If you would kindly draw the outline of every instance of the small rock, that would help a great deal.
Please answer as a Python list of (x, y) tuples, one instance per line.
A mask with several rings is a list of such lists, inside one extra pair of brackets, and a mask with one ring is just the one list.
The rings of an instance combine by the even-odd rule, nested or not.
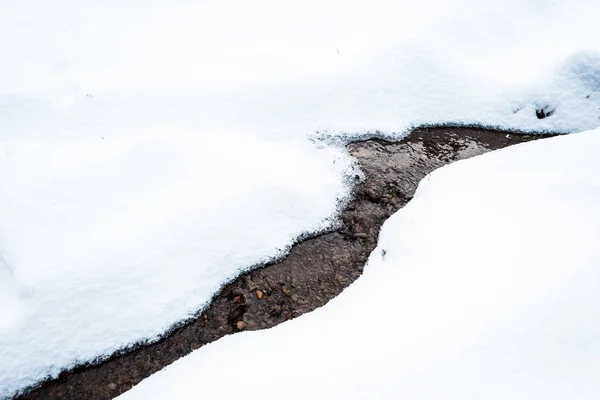
[(256, 295), (259, 300), (263, 298), (264, 294), (264, 292), (262, 290), (258, 289), (256, 291)]
[(241, 320), (236, 322), (236, 328), (239, 330), (243, 330), (247, 327), (247, 323)]
[(282, 292), (287, 296), (291, 296), (291, 292), (290, 291), (287, 287), (286, 285), (282, 285), (281, 288)]
[(551, 105), (547, 105), (539, 109), (536, 109), (536, 115), (538, 119), (544, 119), (544, 118), (552, 116), (556, 110), (556, 107)]
[(107, 385), (109, 389), (114, 390), (118, 387), (117, 386), (115, 383), (110, 383)]

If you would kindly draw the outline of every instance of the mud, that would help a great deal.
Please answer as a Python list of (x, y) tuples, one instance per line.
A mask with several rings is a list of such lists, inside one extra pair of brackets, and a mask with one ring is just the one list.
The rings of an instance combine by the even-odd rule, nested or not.
[[(380, 227), (387, 218), (411, 200), (419, 182), (425, 175), (442, 166), (458, 160), (469, 158), (489, 151), (540, 138), (536, 136), (492, 131), (474, 128), (418, 128), (401, 142), (393, 143), (375, 139), (349, 144), (348, 151), (357, 159), (364, 174), (364, 180), (356, 188), (353, 199), (341, 214), (342, 223), (338, 230), (299, 242), (284, 260), (246, 273), (224, 287), (206, 310), (193, 320), (167, 334), (164, 338), (154, 344), (140, 344), (135, 349), (122, 354), (116, 354), (96, 365), (84, 365), (63, 373), (56, 379), (45, 382), (17, 399), (80, 399), (91, 400), (110, 399), (126, 391), (143, 379), (196, 349), (221, 337), (243, 330), (255, 330), (269, 328), (324, 305), (360, 276), (368, 256), (376, 246)], [(232, 360), (232, 372), (238, 368), (239, 360)]]

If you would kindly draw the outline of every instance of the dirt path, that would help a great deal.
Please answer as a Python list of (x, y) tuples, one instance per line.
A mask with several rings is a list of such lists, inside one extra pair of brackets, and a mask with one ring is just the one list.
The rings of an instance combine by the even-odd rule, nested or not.
[[(64, 372), (55, 380), (44, 382), (38, 388), (18, 399), (81, 399), (89, 400), (110, 399), (126, 391), (146, 377), (205, 344), (241, 330), (255, 330), (268, 328), (324, 305), (360, 276), (367, 258), (376, 245), (380, 227), (389, 216), (410, 201), (420, 180), (427, 174), (446, 164), (507, 146), (540, 138), (472, 128), (423, 128), (416, 130), (401, 142), (391, 143), (378, 140), (369, 140), (348, 145), (349, 152), (357, 158), (365, 175), (365, 180), (357, 186), (354, 198), (341, 214), (342, 226), (336, 231), (300, 242), (283, 261), (265, 266), (243, 275), (224, 287), (214, 299), (209, 308), (197, 318), (174, 330), (158, 342), (142, 346), (124, 354), (117, 354), (97, 365), (88, 365)], [(233, 372), (239, 367), (238, 360), (231, 360)]]

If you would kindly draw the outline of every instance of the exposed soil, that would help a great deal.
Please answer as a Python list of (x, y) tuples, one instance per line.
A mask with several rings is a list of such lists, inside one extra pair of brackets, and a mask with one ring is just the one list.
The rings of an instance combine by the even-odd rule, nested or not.
[[(18, 399), (80, 399), (91, 400), (110, 399), (126, 391), (143, 379), (203, 345), (226, 335), (242, 330), (255, 330), (268, 328), (324, 305), (360, 276), (368, 256), (376, 246), (380, 227), (387, 218), (410, 201), (420, 180), (427, 174), (446, 164), (507, 146), (540, 138), (536, 136), (485, 130), (476, 128), (450, 127), (446, 128), (419, 128), (401, 142), (391, 143), (376, 139), (348, 144), (348, 150), (359, 162), (365, 178), (356, 188), (354, 198), (341, 214), (342, 226), (335, 231), (299, 242), (283, 261), (268, 265), (244, 274), (223, 288), (206, 310), (195, 319), (169, 333), (165, 338), (153, 344), (143, 345), (124, 354), (117, 354), (96, 365), (86, 365), (62, 373), (57, 379), (46, 382)], [(232, 359), (232, 369), (236, 369), (236, 362)]]

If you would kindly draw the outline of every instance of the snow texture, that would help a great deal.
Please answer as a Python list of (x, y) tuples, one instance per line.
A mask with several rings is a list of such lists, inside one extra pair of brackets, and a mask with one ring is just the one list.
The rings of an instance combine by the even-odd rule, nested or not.
[[(288, 399), (326, 398), (331, 399), (598, 399), (600, 388), (597, 372), (600, 368), (600, 207), (600, 129), (516, 146), (446, 166), (430, 174), (421, 183), (413, 200), (383, 225), (378, 246), (371, 255), (362, 277), (324, 307), (269, 330), (236, 334), (207, 345), (148, 378), (118, 399), (180, 399), (198, 396), (238, 399), (240, 391), (223, 388), (251, 388), (267, 379), (270, 393), (284, 393)], [(264, 399), (264, 390), (244, 390), (245, 398)]]
[[(449, 123), (482, 125), (529, 131), (577, 132), (600, 126), (600, 28), (596, 21), (600, 4), (592, 0), (523, 1), (511, 0), (338, 1), (308, 0), (297, 4), (268, 0), (143, 1), (9, 0), (0, 3), (0, 105), (0, 399), (65, 369), (103, 356), (141, 340), (153, 340), (165, 330), (202, 308), (224, 282), (255, 263), (281, 254), (299, 234), (328, 228), (338, 203), (349, 191), (344, 182), (352, 163), (340, 148), (321, 143), (376, 134), (398, 139), (415, 125)], [(535, 114), (542, 109), (547, 117), (540, 120)]]

